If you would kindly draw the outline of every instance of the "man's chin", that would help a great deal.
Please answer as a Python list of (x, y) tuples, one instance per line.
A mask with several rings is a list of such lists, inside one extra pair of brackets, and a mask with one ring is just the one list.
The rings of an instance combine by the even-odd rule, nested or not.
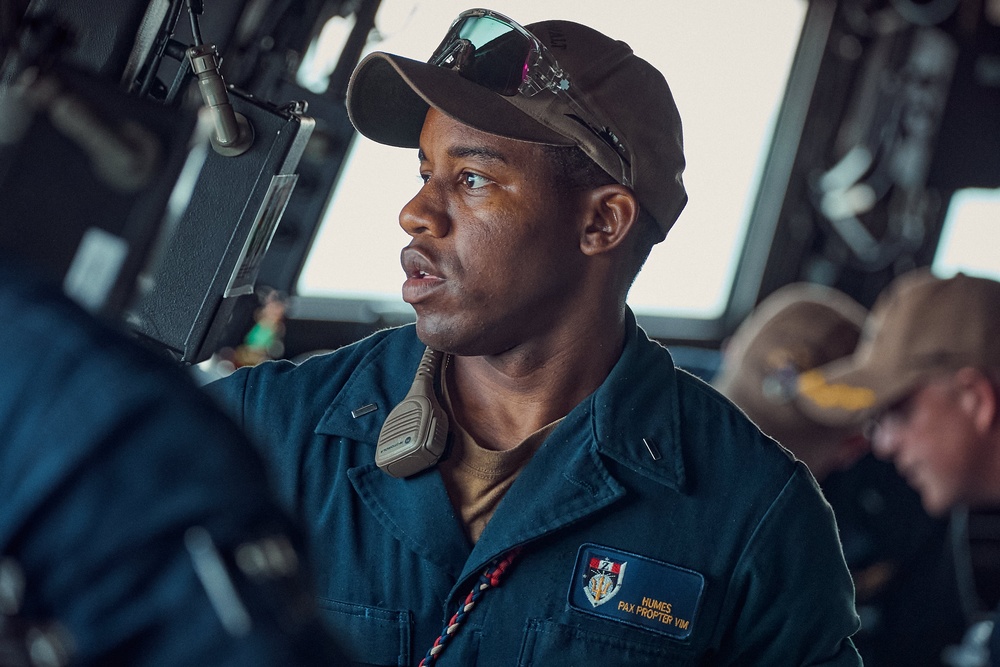
[(417, 335), (421, 342), (433, 349), (445, 352), (454, 352), (455, 329), (444, 324), (440, 318), (423, 316), (418, 311), (415, 324)]
[(416, 321), (416, 333), (420, 341), (432, 349), (458, 356), (487, 356), (499, 353), (497, 349), (499, 345), (487, 331), (475, 327), (463, 326), (460, 320), (432, 317), (423, 317), (418, 314)]
[(951, 500), (940, 493), (933, 489), (926, 489), (920, 488), (919, 491), (923, 508), (928, 515), (938, 518), (946, 516), (959, 502)]

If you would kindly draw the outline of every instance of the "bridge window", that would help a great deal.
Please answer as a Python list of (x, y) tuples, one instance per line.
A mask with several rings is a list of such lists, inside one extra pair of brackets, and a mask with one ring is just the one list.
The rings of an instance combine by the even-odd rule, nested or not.
[[(684, 176), (690, 202), (665, 242), (656, 247), (634, 286), (628, 302), (639, 315), (714, 319), (721, 315), (727, 301), (757, 182), (807, 9), (805, 0), (698, 1), (628, 0), (628, 12), (617, 9), (603, 0), (497, 0), (488, 6), (523, 23), (562, 17), (590, 25), (624, 41), (666, 75), (683, 119), (687, 167)], [(399, 251), (409, 240), (396, 223), (398, 212), (419, 186), (415, 151), (386, 147), (358, 137), (354, 144), (297, 287), (299, 295), (331, 297), (341, 301), (345, 320), (363, 302), (365, 311), (411, 313), (399, 296), (403, 275), (398, 262)], [(468, 0), (383, 0), (376, 25), (380, 40), (369, 47), (425, 60), (456, 15), (471, 6)]]

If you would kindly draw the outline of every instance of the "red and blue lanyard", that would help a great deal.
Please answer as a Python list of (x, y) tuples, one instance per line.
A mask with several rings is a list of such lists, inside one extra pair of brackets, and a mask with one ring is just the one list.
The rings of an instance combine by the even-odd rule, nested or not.
[(451, 618), (440, 635), (417, 667), (431, 667), (436, 661), (481, 597), (488, 589), (497, 587), (501, 582), (506, 572), (520, 552), (521, 548), (517, 547), (494, 559), (489, 563), (459, 609)]

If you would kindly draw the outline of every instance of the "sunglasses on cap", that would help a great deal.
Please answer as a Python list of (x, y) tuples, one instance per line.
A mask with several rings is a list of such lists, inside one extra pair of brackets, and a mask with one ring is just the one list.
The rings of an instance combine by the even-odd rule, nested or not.
[(444, 39), (428, 61), (432, 65), (457, 70), (462, 77), (503, 96), (509, 97), (520, 94), (525, 97), (532, 97), (546, 90), (561, 96), (574, 112), (573, 118), (615, 151), (621, 163), (622, 173), (618, 181), (627, 186), (632, 186), (629, 152), (615, 133), (595, 120), (595, 116), (571, 93), (572, 88), (569, 78), (551, 53), (536, 36), (514, 21), (503, 15), (487, 9), (472, 9), (464, 12), (454, 21)]

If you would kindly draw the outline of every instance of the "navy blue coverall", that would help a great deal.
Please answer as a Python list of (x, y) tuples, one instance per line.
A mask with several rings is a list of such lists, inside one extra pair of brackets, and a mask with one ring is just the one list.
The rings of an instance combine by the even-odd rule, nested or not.
[(630, 313), (623, 355), (603, 384), (564, 418), (517, 478), (475, 546), (467, 541), (436, 468), (406, 479), (392, 478), (374, 465), (374, 449), (385, 415), (406, 395), (424, 348), (411, 326), (380, 332), (358, 343), (302, 363), (268, 362), (212, 384), (210, 389), (260, 445), (272, 467), (278, 491), (307, 527), (320, 601), (340, 646), (361, 665), (414, 665), (422, 658), (491, 560), (518, 546), (523, 548), (502, 582), (484, 593), (442, 652), (438, 665), (632, 666), (675, 665), (860, 665), (850, 636), (858, 627), (851, 580), (843, 558), (832, 513), (807, 469), (757, 430), (742, 413), (703, 382), (675, 368), (667, 350), (646, 337)]

